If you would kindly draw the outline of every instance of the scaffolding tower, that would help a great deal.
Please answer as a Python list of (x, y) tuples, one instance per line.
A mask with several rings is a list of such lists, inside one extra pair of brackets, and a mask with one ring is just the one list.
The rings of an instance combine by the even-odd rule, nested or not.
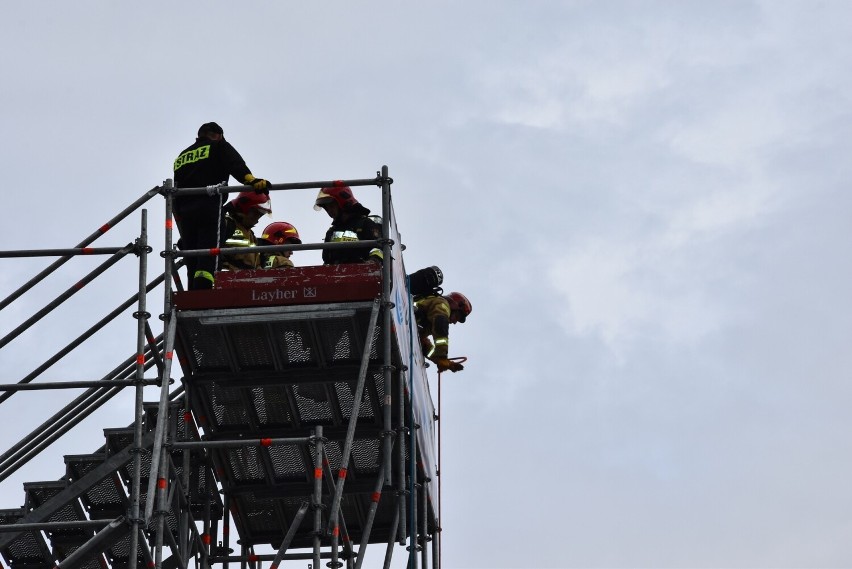
[[(1, 349), (124, 257), (134, 254), (140, 263), (136, 293), (20, 381), (0, 384), (0, 407), (19, 391), (84, 388), (80, 395), (0, 455), (0, 484), (125, 388), (135, 388), (133, 420), (125, 427), (104, 429), (104, 441), (92, 444), (92, 454), (65, 456), (65, 473), (60, 479), (24, 483), (24, 506), (0, 510), (0, 554), (11, 569), (184, 569), (236, 564), (242, 569), (277, 569), (281, 564), (357, 568), (365, 561), (369, 544), (386, 543), (383, 565), (389, 568), (395, 549), (406, 548), (409, 567), (440, 567), (440, 518), (435, 410), (416, 329), (391, 194), (392, 180), (385, 165), (374, 178), (343, 180), (344, 185), (382, 188), (382, 236), (374, 241), (262, 246), (256, 252), (372, 246), (382, 249), (385, 262), (220, 272), (213, 290), (184, 291), (176, 272), (187, 256), (240, 254), (241, 249), (179, 250), (173, 244), (172, 202), (179, 195), (232, 193), (252, 189), (245, 186), (176, 189), (170, 179), (150, 190), (72, 249), (0, 251), (0, 258), (54, 256), (60, 258), (0, 302), (0, 312), (75, 256), (105, 255), (107, 260), (0, 340)], [(96, 381), (33, 382), (43, 373), (111, 321), (135, 308), (137, 352)], [(147, 201), (158, 195), (165, 199), (164, 271), (149, 282)], [(91, 243), (137, 210), (141, 219), (139, 237), (123, 247), (90, 247)], [(162, 333), (154, 334), (147, 296), (163, 283)], [(341, 180), (271, 185), (272, 192), (328, 187)], [(144, 402), (144, 386), (159, 386), (159, 400)], [(183, 377), (172, 379), (174, 355)]]

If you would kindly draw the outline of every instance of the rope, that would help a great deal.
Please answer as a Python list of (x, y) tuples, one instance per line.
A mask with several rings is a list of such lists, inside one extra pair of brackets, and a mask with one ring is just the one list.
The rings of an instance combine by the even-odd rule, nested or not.
[[(217, 222), (216, 248), (219, 248), (221, 244), (222, 211), (223, 205), (223, 199), (224, 195), (218, 191), (219, 187), (227, 185), (227, 179), (225, 181), (214, 186), (207, 186), (208, 194), (212, 195), (211, 189), (215, 188), (219, 198)], [(214, 275), (219, 269), (219, 264), (220, 256), (216, 255), (214, 258)]]

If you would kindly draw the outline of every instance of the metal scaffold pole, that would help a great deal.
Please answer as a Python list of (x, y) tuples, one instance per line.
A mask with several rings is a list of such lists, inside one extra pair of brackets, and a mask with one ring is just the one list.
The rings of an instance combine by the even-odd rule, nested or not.
[(318, 425), (314, 430), (316, 445), (315, 450), (314, 473), (314, 487), (312, 507), (314, 511), (313, 548), (313, 555), (314, 567), (320, 568), (321, 558), (322, 514), (322, 485), (323, 469), (322, 465), (324, 448), (323, 427)]
[[(154, 187), (139, 198), (102, 226), (79, 243), (75, 248), (84, 248), (104, 234), (115, 225), (133, 212), (141, 205), (160, 193), (160, 187)], [(74, 256), (68, 255), (57, 260), (11, 294), (6, 298), (0, 302), (0, 311), (37, 284)]]
[(134, 247), (131, 243), (122, 248), (106, 261), (100, 265), (63, 293), (16, 328), (0, 339), (0, 348), (3, 347), (25, 330), (38, 321), (80, 290), (128, 254), (132, 252)]
[[(80, 569), (90, 564), (128, 569), (206, 569), (239, 565), (244, 569), (282, 569), (302, 559), (316, 569), (362, 569), (369, 545), (386, 544), (383, 566), (389, 568), (397, 547), (409, 546), (408, 569), (440, 568), (440, 482), (433, 455), (435, 418), (430, 385), (412, 324), (411, 301), (387, 165), (374, 178), (270, 185), (269, 190), (370, 186), (381, 189), (381, 235), (373, 222), (362, 241), (259, 245), (250, 252), (260, 258), (288, 251), (331, 250), (352, 259), (359, 248), (382, 250), (382, 263), (346, 262), (272, 269), (216, 271), (212, 290), (184, 290), (182, 266), (209, 254), (230, 261), (242, 252), (221, 244), (205, 250), (180, 249), (175, 232), (174, 205), (186, 196), (222, 196), (253, 188), (220, 184), (204, 188), (178, 188), (168, 179), (124, 211), (140, 210), (140, 232), (134, 242), (123, 247), (88, 247), (110, 224), (76, 248), (1, 252), (0, 258), (62, 256), (57, 266), (76, 256), (112, 255), (108, 260), (18, 327), (0, 337), (0, 349), (130, 252), (140, 257), (135, 294), (15, 385), (0, 385), (0, 404), (18, 391), (91, 388), (0, 457), (0, 482), (127, 387), (134, 387), (132, 423), (107, 428), (100, 449), (67, 456), (64, 476), (25, 484), (27, 508), (0, 510), (0, 551), (5, 556), (18, 534), (34, 539), (43, 559), (11, 558), (7, 567), (28, 564)], [(98, 375), (67, 375), (30, 383), (119, 315), (135, 318), (136, 353), (98, 382)], [(165, 202), (163, 274), (149, 283), (149, 210), (139, 205), (159, 193)], [(147, 294), (163, 283), (163, 313), (148, 308)], [(75, 528), (82, 528), (71, 545), (57, 545), (53, 530), (64, 539)], [(73, 522), (50, 522), (70, 507), (74, 508)], [(163, 332), (155, 337), (154, 322), (149, 311), (160, 317)], [(21, 294), (17, 292), (0, 303), (1, 310)], [(371, 564), (380, 564), (381, 546)]]
[(142, 228), (139, 240), (139, 255), (140, 259), (137, 312), (133, 314), (137, 319), (137, 358), (135, 376), (136, 381), (134, 415), (133, 470), (131, 486), (130, 523), (131, 528), (130, 541), (129, 569), (136, 569), (139, 536), (142, 522), (140, 518), (141, 453), (143, 452), (142, 444), (143, 430), (142, 418), (143, 414), (144, 390), (146, 327), (147, 320), (151, 315), (147, 312), (146, 299), (147, 263), (148, 246), (147, 241), (147, 209), (142, 209)]

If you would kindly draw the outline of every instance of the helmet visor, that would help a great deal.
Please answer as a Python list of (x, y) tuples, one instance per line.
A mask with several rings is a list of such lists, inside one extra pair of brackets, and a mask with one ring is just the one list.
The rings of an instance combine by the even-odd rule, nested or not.
[(319, 211), (326, 205), (330, 204), (335, 202), (334, 198), (325, 192), (321, 189), (318, 193), (315, 202), (314, 206), (314, 210)]

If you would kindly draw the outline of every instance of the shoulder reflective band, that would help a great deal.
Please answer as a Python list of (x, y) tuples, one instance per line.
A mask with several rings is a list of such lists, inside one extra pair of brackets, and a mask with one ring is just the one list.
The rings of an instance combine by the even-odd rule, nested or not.
[(210, 152), (210, 145), (206, 145), (188, 151), (180, 155), (175, 161), (173, 170), (176, 171), (184, 165), (192, 163), (209, 158)]
[(330, 242), (340, 242), (344, 241), (346, 242), (359, 240), (357, 234), (353, 231), (347, 230), (342, 231), (334, 231), (331, 235)]

